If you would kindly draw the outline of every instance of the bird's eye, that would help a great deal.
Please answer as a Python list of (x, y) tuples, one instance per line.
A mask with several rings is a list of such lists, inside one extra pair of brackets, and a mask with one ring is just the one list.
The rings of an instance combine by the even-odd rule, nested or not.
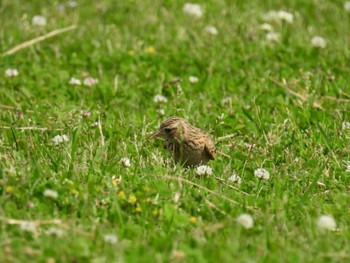
[(167, 133), (169, 133), (173, 130), (170, 128), (165, 128), (164, 131)]

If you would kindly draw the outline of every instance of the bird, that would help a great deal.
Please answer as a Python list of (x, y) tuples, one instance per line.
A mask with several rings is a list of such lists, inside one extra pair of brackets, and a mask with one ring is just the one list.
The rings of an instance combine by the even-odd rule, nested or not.
[(157, 131), (150, 135), (150, 139), (157, 138), (164, 138), (163, 148), (169, 151), (173, 157), (176, 164), (179, 163), (185, 167), (192, 167), (200, 165), (204, 165), (211, 160), (215, 160), (216, 156), (216, 149), (213, 141), (209, 134), (192, 125), (184, 118), (174, 116), (167, 119), (161, 124)]

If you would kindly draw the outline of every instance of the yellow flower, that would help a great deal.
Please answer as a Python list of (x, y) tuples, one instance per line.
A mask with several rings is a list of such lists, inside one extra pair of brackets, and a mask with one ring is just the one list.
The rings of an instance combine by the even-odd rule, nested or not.
[(124, 191), (120, 191), (118, 194), (119, 197), (123, 199), (126, 197), (124, 196), (126, 196)]
[(113, 176), (112, 179), (112, 184), (116, 187), (118, 187), (121, 182), (122, 178), (123, 177), (116, 178), (116, 176)]
[(12, 193), (14, 189), (12, 186), (7, 186), (5, 190), (6, 193)]
[(135, 195), (131, 194), (129, 197), (128, 201), (133, 204), (136, 203), (137, 199)]
[(196, 224), (195, 223), (197, 222), (197, 218), (193, 216), (192, 215), (189, 219), (190, 223)]
[(154, 46), (150, 46), (146, 48), (146, 53), (151, 54), (153, 54), (157, 51), (156, 50)]
[(146, 202), (149, 203), (151, 202), (151, 198), (147, 197), (149, 198), (146, 198)]
[(70, 192), (71, 192), (71, 194), (77, 197), (78, 195), (79, 197), (79, 192), (74, 188), (72, 188)]
[(132, 50), (129, 50), (128, 53), (130, 56), (134, 56), (135, 54), (136, 53)]
[(159, 215), (159, 211), (160, 210), (157, 209), (153, 210), (152, 215), (153, 213), (153, 217), (154, 215), (155, 217)]
[(135, 210), (137, 212), (142, 212), (142, 211), (141, 207), (137, 206)]

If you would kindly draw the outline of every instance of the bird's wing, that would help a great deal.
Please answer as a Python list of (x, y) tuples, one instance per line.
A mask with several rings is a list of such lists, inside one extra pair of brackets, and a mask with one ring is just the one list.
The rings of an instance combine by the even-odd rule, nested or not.
[(204, 147), (205, 151), (208, 155), (211, 160), (215, 160), (216, 156), (216, 149), (214, 143), (210, 140), (208, 140)]

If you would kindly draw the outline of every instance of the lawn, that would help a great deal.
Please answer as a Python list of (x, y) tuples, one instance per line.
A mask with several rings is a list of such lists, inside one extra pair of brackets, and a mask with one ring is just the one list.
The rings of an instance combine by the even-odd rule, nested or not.
[[(0, 67), (0, 262), (312, 262), (349, 262), (350, 254), (350, 5), (338, 0), (233, 1), (229, 0), (195, 1), (201, 6), (185, 5), (186, 1), (156, 0), (45, 1), (1, 0), (0, 5), (0, 51), (2, 55)], [(212, 171), (212, 175), (198, 175), (195, 169), (186, 169), (173, 163), (168, 153), (162, 147), (162, 141), (147, 138), (169, 116), (180, 116), (212, 135), (218, 151), (217, 159), (208, 163)], [(42, 36), (41, 41), (25, 42)], [(258, 179), (259, 171), (268, 177)]]

